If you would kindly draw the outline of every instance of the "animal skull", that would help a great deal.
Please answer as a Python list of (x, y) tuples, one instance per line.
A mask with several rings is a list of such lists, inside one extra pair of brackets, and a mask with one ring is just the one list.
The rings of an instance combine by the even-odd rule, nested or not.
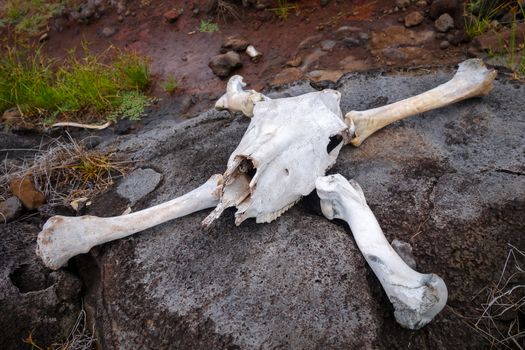
[[(255, 105), (254, 115), (248, 128), (235, 151), (230, 155), (222, 187), (221, 201), (216, 208), (203, 222), (203, 226), (209, 226), (227, 207), (237, 207), (236, 221), (237, 226), (248, 218), (254, 217), (258, 223), (273, 221), (298, 201), (301, 197), (309, 194), (315, 187), (315, 179), (325, 174), (326, 169), (334, 164), (345, 139), (350, 137), (348, 126), (344, 123), (339, 105), (341, 93), (328, 89), (320, 92), (314, 92), (295, 97), (261, 101)], [(332, 139), (335, 145), (328, 147)]]

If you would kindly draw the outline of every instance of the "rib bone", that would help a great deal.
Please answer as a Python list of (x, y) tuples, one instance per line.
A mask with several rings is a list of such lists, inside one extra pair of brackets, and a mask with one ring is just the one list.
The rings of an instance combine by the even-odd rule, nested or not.
[(147, 209), (126, 215), (115, 217), (103, 218), (92, 216), (71, 217), (57, 216), (51, 217), (45, 224), (42, 231), (38, 235), (36, 252), (41, 258), (46, 266), (55, 270), (66, 264), (70, 258), (82, 253), (86, 253), (94, 246), (125, 237), (179, 217), (185, 216), (197, 211), (216, 206), (219, 201), (218, 185), (222, 180), (222, 175), (213, 175), (207, 182), (196, 189), (180, 197)]
[(227, 84), (227, 92), (216, 102), (215, 107), (216, 109), (221, 110), (227, 109), (231, 112), (241, 112), (248, 117), (252, 117), (255, 103), (264, 100), (269, 100), (269, 98), (254, 90), (242, 90), (247, 85), (243, 81), (243, 77), (239, 75), (234, 75), (229, 80)]
[(422, 274), (415, 271), (407, 265), (391, 246), (386, 239), (374, 215), (368, 206), (360, 186), (353, 179), (349, 182), (342, 176), (337, 174), (318, 178), (316, 182), (317, 193), (321, 199), (321, 207), (324, 215), (330, 220), (334, 218), (343, 219), (349, 224), (358, 247), (379, 280), (395, 309), (394, 315), (398, 323), (409, 329), (419, 329), (431, 321), (435, 315), (439, 313), (446, 304), (448, 294), (444, 281), (438, 276), (434, 274)]
[(421, 113), (448, 105), (469, 98), (488, 94), (492, 88), (492, 83), (497, 73), (495, 70), (488, 70), (480, 59), (470, 59), (459, 64), (459, 68), (454, 77), (449, 81), (433, 89), (416, 96), (384, 106), (364, 111), (352, 111), (346, 114), (345, 120), (348, 125), (355, 127), (355, 134), (350, 143), (355, 146), (359, 146), (365, 139), (378, 130), (396, 121)]

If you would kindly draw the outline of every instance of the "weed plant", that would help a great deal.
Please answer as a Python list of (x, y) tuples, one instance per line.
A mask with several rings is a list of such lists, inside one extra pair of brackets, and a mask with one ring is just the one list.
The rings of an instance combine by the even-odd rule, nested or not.
[(14, 32), (19, 35), (28, 35), (30, 36), (38, 34), (44, 29), (50, 19), (54, 16), (59, 14), (68, 5), (72, 4), (72, 0), (6, 0), (0, 3), (0, 26), (10, 26), (14, 28)]
[(164, 82), (162, 86), (164, 90), (166, 93), (171, 94), (175, 92), (179, 87), (179, 83), (178, 82), (173, 75), (170, 74), (166, 80)]
[(218, 24), (211, 21), (206, 20), (202, 19), (198, 28), (199, 32), (204, 33), (213, 33), (219, 31), (219, 27)]
[[(110, 114), (113, 121), (127, 116), (123, 113), (130, 104), (130, 99), (134, 98), (143, 105), (146, 98), (142, 92), (149, 86), (150, 78), (147, 61), (138, 55), (111, 48), (98, 55), (91, 53), (85, 45), (83, 58), (78, 59), (73, 51), (65, 60), (56, 60), (45, 57), (39, 48), (8, 48), (0, 59), (0, 113), (15, 106), (20, 112), (26, 124), (41, 126), (58, 118), (65, 120), (76, 120), (84, 122), (91, 122), (105, 119), (104, 115)], [(134, 112), (133, 117), (138, 115)]]

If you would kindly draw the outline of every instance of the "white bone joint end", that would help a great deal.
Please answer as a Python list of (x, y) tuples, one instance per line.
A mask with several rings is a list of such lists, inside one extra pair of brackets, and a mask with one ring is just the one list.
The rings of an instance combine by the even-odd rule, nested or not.
[(111, 241), (125, 237), (179, 217), (208, 208), (214, 207), (218, 204), (220, 195), (218, 187), (222, 181), (222, 175), (213, 175), (208, 181), (196, 189), (182, 196), (150, 208), (126, 215), (104, 218), (89, 215), (77, 217), (53, 216), (47, 221), (38, 235), (36, 253), (42, 260), (46, 266), (54, 270), (58, 269), (67, 263), (69, 259), (79, 254), (86, 253), (93, 247)]
[(410, 329), (418, 329), (429, 323), (445, 306), (448, 294), (444, 281), (438, 276), (434, 274), (422, 274), (409, 267), (395, 251), (388, 242), (381, 229), (374, 215), (368, 206), (360, 186), (353, 180), (348, 181), (342, 176), (337, 174), (318, 178), (316, 182), (317, 192), (321, 200), (321, 207), (324, 215), (330, 220), (337, 218), (346, 221), (350, 227), (357, 245), (382, 285), (395, 310), (394, 314), (397, 321), (401, 326)]
[(260, 101), (269, 100), (269, 98), (254, 90), (246, 90), (242, 89), (247, 85), (243, 82), (243, 77), (239, 75), (234, 75), (229, 80), (227, 84), (227, 92), (216, 102), (215, 107), (218, 110), (228, 110), (231, 112), (241, 112), (248, 117), (252, 117), (255, 104)]

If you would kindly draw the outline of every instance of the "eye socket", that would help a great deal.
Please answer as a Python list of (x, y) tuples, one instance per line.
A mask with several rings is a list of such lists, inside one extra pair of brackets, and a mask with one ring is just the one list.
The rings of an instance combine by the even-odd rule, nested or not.
[(340, 145), (343, 140), (343, 138), (341, 135), (337, 134), (330, 137), (330, 140), (327, 146), (327, 152), (328, 154), (334, 149)]
[(289, 170), (288, 169), (284, 169), (287, 176), (288, 174), (289, 176)]

